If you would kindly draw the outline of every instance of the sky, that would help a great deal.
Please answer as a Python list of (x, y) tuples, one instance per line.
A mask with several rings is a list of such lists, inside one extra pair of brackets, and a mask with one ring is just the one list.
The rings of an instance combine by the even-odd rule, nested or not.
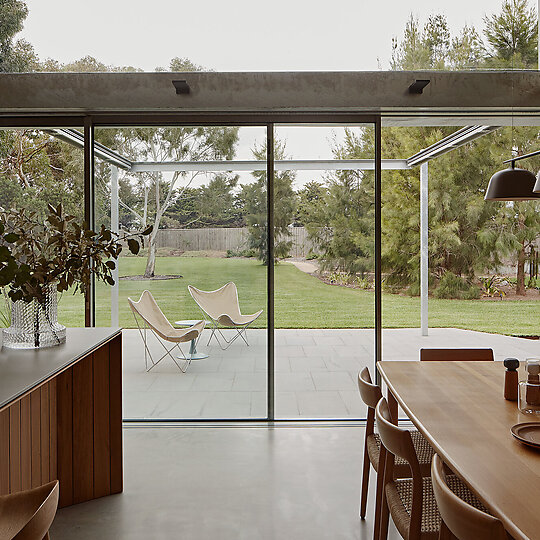
[[(21, 35), (32, 44), (41, 59), (52, 58), (65, 64), (90, 54), (107, 65), (129, 65), (152, 72), (158, 66), (166, 68), (173, 57), (186, 57), (196, 64), (217, 71), (297, 71), (370, 70), (389, 69), (392, 37), (401, 37), (407, 19), (412, 13), (423, 24), (429, 15), (443, 13), (447, 18), (452, 34), (456, 34), (466, 24), (482, 29), (484, 16), (500, 10), (501, 0), (323, 0), (228, 0), (202, 0), (196, 1), (172, 0), (25, 0), (30, 12)], [(286, 138), (288, 156), (297, 159), (328, 159), (332, 157), (330, 140), (335, 135), (339, 139), (343, 131), (320, 127), (309, 130), (302, 128), (278, 129), (277, 137)], [(263, 143), (265, 130), (241, 128), (236, 159), (252, 159), (251, 150), (255, 142)], [(313, 178), (315, 173), (298, 172), (297, 186)], [(250, 175), (242, 175), (242, 181), (247, 181)]]
[(217, 71), (366, 70), (388, 69), (392, 37), (401, 35), (407, 18), (411, 13), (424, 21), (430, 14), (441, 13), (447, 17), (451, 30), (456, 33), (466, 23), (481, 29), (483, 17), (500, 9), (501, 0), (268, 0), (202, 0), (196, 1), (172, 0), (25, 0), (29, 10), (22, 36), (32, 43), (42, 59), (50, 57), (66, 63), (90, 54), (107, 64), (130, 65), (152, 71), (158, 66), (166, 67), (172, 57), (187, 57), (197, 64)]

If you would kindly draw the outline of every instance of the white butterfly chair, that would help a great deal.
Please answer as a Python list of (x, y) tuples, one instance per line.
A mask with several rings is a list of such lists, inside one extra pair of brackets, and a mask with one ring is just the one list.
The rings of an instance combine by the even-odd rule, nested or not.
[[(208, 345), (214, 335), (221, 349), (225, 350), (240, 336), (248, 346), (246, 330), (261, 314), (263, 310), (257, 312), (250, 315), (243, 315), (240, 311), (237, 288), (234, 282), (230, 282), (218, 289), (213, 291), (202, 291), (188, 284), (188, 289), (191, 295), (206, 317), (207, 316), (212, 324), (212, 332), (208, 341)], [(238, 332), (231, 339), (227, 340), (222, 331), (220, 327), (233, 328)], [(219, 335), (226, 344), (224, 345), (220, 342)]]
[[(145, 350), (145, 363), (146, 371), (148, 372), (167, 356), (170, 356), (179, 369), (184, 373), (191, 362), (191, 358), (187, 358), (180, 347), (180, 343), (188, 342), (199, 337), (206, 324), (203, 320), (190, 327), (181, 329), (175, 328), (169, 322), (160, 309), (151, 293), (146, 289), (137, 302), (128, 297), (129, 304), (132, 311), (144, 344)], [(148, 347), (147, 332), (148, 328), (156, 335), (158, 342), (162, 345), (166, 352), (155, 362)], [(179, 364), (176, 357), (172, 352), (176, 348), (184, 359), (183, 367)], [(168, 348), (163, 341), (174, 343), (172, 347)], [(143, 328), (141, 328), (137, 315), (143, 320)]]

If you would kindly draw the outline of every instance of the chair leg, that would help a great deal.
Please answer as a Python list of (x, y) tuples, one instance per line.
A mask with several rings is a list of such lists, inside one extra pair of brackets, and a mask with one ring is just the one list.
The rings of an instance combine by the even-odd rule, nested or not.
[(365, 445), (363, 463), (362, 481), (361, 492), (360, 513), (360, 517), (363, 521), (365, 518), (367, 505), (367, 501), (369, 482), (369, 478), (371, 465), (369, 459), (367, 443), (367, 436), (365, 439)]
[(375, 502), (374, 527), (374, 540), (379, 540), (381, 529), (381, 520), (383, 503), (384, 479), (387, 450), (381, 445), (377, 467), (376, 501)]
[(389, 508), (387, 502), (385, 493), (383, 493), (382, 496), (380, 523), (379, 540), (387, 540), (388, 533), (389, 519)]

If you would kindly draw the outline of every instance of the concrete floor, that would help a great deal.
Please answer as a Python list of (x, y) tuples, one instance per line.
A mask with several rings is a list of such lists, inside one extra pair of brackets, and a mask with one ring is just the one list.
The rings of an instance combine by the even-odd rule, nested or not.
[[(360, 521), (358, 511), (364, 429), (360, 427), (200, 427), (124, 428), (125, 451), (124, 493), (59, 510), (51, 531), (53, 540), (110, 540), (167, 539), (180, 538), (192, 540), (274, 540), (319, 540), (367, 540), (372, 538), (374, 495), (371, 489), (367, 520)], [(401, 538), (391, 524), (389, 540)], [(373, 473), (370, 488), (375, 485)]]
[[(168, 419), (262, 418), (266, 416), (266, 330), (249, 330), (249, 348), (239, 339), (225, 352), (213, 343), (207, 347), (208, 331), (204, 331), (198, 350), (210, 354), (206, 360), (193, 361), (186, 374), (181, 373), (169, 357), (165, 359), (149, 373), (145, 372), (142, 340), (137, 330), (125, 329), (124, 334), (124, 417), (138, 419), (149, 418)], [(275, 331), (275, 353), (276, 417), (281, 418), (359, 418), (365, 416), (365, 408), (359, 398), (356, 381), (357, 373), (366, 365), (373, 371), (374, 345), (374, 331), (369, 329), (338, 329), (316, 330), (285, 329)], [(421, 347), (493, 347), (497, 361), (512, 355), (522, 360), (531, 356), (540, 356), (540, 341), (457, 329), (430, 329), (429, 336), (421, 337), (419, 329), (385, 329), (383, 333), (383, 360), (418, 360)], [(161, 356), (163, 350), (154, 338), (150, 347)]]

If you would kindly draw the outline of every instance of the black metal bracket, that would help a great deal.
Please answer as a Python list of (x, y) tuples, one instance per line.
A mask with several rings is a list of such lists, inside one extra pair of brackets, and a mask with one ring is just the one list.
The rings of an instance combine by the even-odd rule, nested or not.
[(430, 83), (430, 80), (417, 80), (412, 84), (410, 85), (408, 89), (409, 93), (414, 94), (421, 94), (423, 93), (423, 89)]
[(173, 80), (172, 83), (174, 86), (176, 90), (176, 94), (189, 94), (190, 92), (190, 88), (186, 80)]

